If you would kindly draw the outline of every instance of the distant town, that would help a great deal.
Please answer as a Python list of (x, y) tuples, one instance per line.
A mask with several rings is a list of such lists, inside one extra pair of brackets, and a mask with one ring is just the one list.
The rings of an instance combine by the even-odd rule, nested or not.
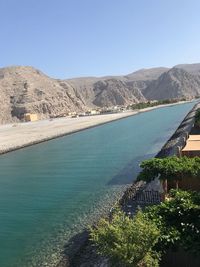
[[(155, 106), (176, 103), (183, 101), (192, 101), (194, 98), (189, 97), (185, 98), (174, 99), (156, 100), (148, 101), (139, 103), (135, 103), (130, 105), (125, 106), (121, 105), (115, 105), (117, 106), (98, 108), (94, 109), (90, 109), (84, 112), (81, 112), (71, 111), (67, 113), (63, 113), (55, 115), (50, 115), (50, 119), (66, 117), (70, 117), (73, 118), (89, 116), (101, 115), (118, 113), (123, 112), (130, 110), (138, 110)], [(40, 115), (33, 113), (25, 113), (22, 117), (22, 121), (26, 122), (33, 121), (31, 122), (36, 121), (40, 119)], [(200, 96), (199, 96), (195, 98), (197, 99), (200, 97)]]

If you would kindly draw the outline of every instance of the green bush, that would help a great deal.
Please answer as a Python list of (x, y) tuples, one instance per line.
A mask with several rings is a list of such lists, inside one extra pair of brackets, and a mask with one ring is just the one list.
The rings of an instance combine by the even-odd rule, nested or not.
[(178, 181), (185, 177), (192, 176), (200, 178), (200, 158), (198, 157), (191, 158), (187, 157), (178, 157), (174, 156), (172, 157), (158, 158), (154, 158), (147, 160), (143, 161), (140, 166), (141, 166), (142, 170), (139, 175), (138, 174), (137, 180), (143, 180), (149, 182), (153, 180), (158, 177), (161, 181), (168, 180), (174, 180), (176, 183), (178, 189)]
[(134, 110), (137, 109), (142, 109), (150, 107), (154, 107), (155, 106), (169, 104), (176, 103), (180, 101), (186, 101), (185, 97), (180, 99), (166, 99), (155, 101), (151, 101), (138, 103), (130, 105), (129, 107)]
[(177, 190), (170, 190), (170, 199), (158, 205), (152, 206), (145, 209), (144, 212), (139, 211), (133, 219), (127, 216), (121, 211), (114, 213), (111, 221), (103, 219), (101, 220), (96, 228), (91, 228), (90, 237), (97, 247), (99, 253), (109, 258), (113, 266), (128, 267), (157, 267), (159, 264), (161, 253), (165, 253), (169, 248), (173, 251), (180, 248), (198, 255), (200, 254), (200, 193)]
[(157, 249), (164, 251), (169, 248), (173, 249), (181, 247), (186, 250), (192, 252), (196, 254), (200, 254), (200, 193), (177, 190), (170, 190), (170, 200), (164, 202), (159, 205), (154, 206), (147, 208), (145, 212), (148, 218), (154, 222), (160, 230), (160, 234), (159, 241), (157, 244)]
[(118, 212), (114, 214), (111, 223), (107, 220), (103, 219), (99, 222), (97, 228), (92, 228), (90, 236), (91, 236), (91, 240), (95, 243), (100, 254), (108, 257), (113, 265), (113, 266), (134, 267), (155, 267), (159, 266), (159, 254), (154, 250), (154, 246), (155, 246), (159, 238), (160, 233), (154, 222), (146, 218), (144, 214), (140, 210), (136, 216), (132, 219), (127, 216), (122, 212), (118, 211)]

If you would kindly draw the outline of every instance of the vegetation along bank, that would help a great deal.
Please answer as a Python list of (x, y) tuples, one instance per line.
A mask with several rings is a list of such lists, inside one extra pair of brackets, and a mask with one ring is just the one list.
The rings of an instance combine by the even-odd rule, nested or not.
[[(167, 255), (161, 251), (154, 250), (154, 246), (159, 246), (159, 248), (167, 244), (160, 241), (161, 231), (164, 236), (164, 225), (162, 230), (158, 227), (162, 222), (154, 223), (150, 222), (148, 225), (149, 217), (153, 216), (152, 213), (156, 216), (153, 209), (152, 204), (159, 204), (162, 199), (155, 195), (154, 194), (152, 203), (145, 203), (141, 193), (146, 187), (146, 182), (141, 180), (134, 183), (127, 189), (119, 201), (120, 209), (110, 214), (114, 217), (110, 222), (111, 216), (106, 220), (100, 222), (100, 226), (98, 226), (97, 230), (91, 230), (92, 234), (91, 235), (93, 242), (90, 241), (88, 230), (85, 232), (79, 240), (81, 244), (78, 251), (70, 258), (66, 259), (66, 256), (59, 266), (109, 266), (112, 261), (116, 261), (121, 264), (120, 266), (159, 266), (162, 258), (162, 264), (165, 264), (163, 259)], [(133, 252), (133, 246), (141, 243), (141, 242), (136, 242), (136, 232), (132, 229), (137, 229), (144, 222), (146, 226), (141, 231), (142, 235), (149, 237), (143, 240), (142, 244), (146, 244), (146, 251), (143, 246), (140, 252), (135, 251), (134, 254), (139, 253), (137, 257), (134, 259), (135, 263), (131, 262), (130, 265), (123, 261), (121, 263), (120, 255), (125, 255), (125, 247), (121, 246), (116, 252), (116, 255), (107, 254), (114, 248), (110, 245), (112, 244), (100, 243), (105, 241), (109, 235), (109, 240), (117, 238), (108, 230), (113, 227), (113, 223), (116, 227), (115, 229), (119, 234), (118, 238), (121, 236), (118, 240), (121, 245), (124, 244), (129, 245), (123, 240), (122, 236), (129, 237), (131, 229), (133, 243), (130, 243)], [(177, 155), (182, 147), (184, 146), (186, 139), (194, 124), (196, 112), (200, 105), (196, 104), (192, 110), (188, 114), (180, 125), (176, 131), (156, 156), (158, 158), (165, 158), (168, 156)], [(191, 196), (184, 192), (180, 192), (180, 195), (175, 191), (169, 194), (169, 196), (174, 198), (172, 203), (169, 203), (169, 208), (167, 205), (166, 210), (172, 207), (174, 208), (177, 203), (181, 204), (179, 199), (186, 198), (198, 198), (198, 196)], [(173, 243), (177, 238), (177, 244), (182, 244), (183, 236), (178, 239), (177, 236), (181, 234), (175, 231), (169, 234), (174, 235), (174, 239), (170, 237)], [(145, 211), (145, 214), (136, 212), (139, 205), (143, 209), (147, 206), (149, 206), (150, 211)], [(123, 230), (119, 228), (119, 224), (124, 220), (129, 227)], [(158, 213), (166, 204), (164, 201), (161, 205), (156, 205)], [(146, 254), (139, 263), (137, 258), (141, 258), (142, 251)], [(199, 202), (194, 204), (191, 199), (191, 206), (196, 205), (197, 210), (198, 212)], [(100, 255), (97, 253), (99, 245), (103, 248)], [(103, 233), (107, 235), (105, 236), (101, 235), (105, 226), (108, 231)], [(167, 254), (173, 255), (174, 251), (167, 250)], [(166, 225), (165, 218), (163, 218), (162, 224)], [(176, 217), (177, 209), (172, 216)], [(179, 250), (180, 255), (182, 252), (183, 246)], [(129, 260), (127, 254), (125, 261)], [(187, 209), (183, 204), (183, 210)], [(150, 243), (146, 242), (151, 239)], [(152, 232), (148, 230), (150, 227)], [(142, 236), (138, 236), (138, 238), (142, 238)], [(115, 262), (115, 266), (119, 266)], [(164, 261), (167, 262), (167, 257)], [(95, 242), (96, 246), (93, 245)], [(134, 220), (132, 219), (134, 215)]]

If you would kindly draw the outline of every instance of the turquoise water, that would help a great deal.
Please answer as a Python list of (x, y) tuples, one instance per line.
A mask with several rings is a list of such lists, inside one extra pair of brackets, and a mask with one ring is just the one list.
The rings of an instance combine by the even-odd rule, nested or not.
[(0, 267), (31, 266), (51, 266), (52, 262), (56, 261), (57, 254), (67, 239), (84, 225), (84, 221), (90, 220), (90, 215), (102, 207), (102, 202), (134, 179), (139, 169), (138, 164), (142, 159), (154, 156), (171, 135), (194, 104), (190, 103), (154, 110), (77, 133), (0, 156)]

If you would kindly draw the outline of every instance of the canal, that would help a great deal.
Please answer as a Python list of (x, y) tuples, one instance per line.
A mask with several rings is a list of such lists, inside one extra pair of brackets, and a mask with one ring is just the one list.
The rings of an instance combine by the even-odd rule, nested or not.
[(103, 125), (70, 135), (16, 151), (0, 156), (0, 266), (5, 267), (25, 267), (53, 266), (57, 260), (59, 253), (68, 239), (76, 233), (99, 213), (103, 206), (110, 202), (118, 192), (135, 179), (139, 170), (139, 161), (154, 156), (173, 133), (195, 103), (188, 103), (179, 105), (157, 109)]

